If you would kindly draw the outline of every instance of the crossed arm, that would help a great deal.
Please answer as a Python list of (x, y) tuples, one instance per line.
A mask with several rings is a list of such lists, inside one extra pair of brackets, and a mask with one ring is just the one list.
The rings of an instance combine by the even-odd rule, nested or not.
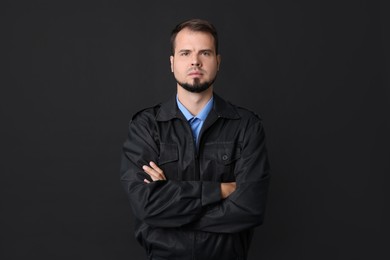
[[(144, 165), (143, 168), (144, 172), (146, 173), (150, 176), (153, 181), (166, 180), (166, 178), (163, 171), (159, 168), (157, 164), (152, 161), (148, 165)], [(231, 182), (227, 183), (222, 183), (220, 184), (221, 190), (221, 198), (224, 199), (226, 198), (232, 193), (236, 190), (236, 182)], [(150, 183), (150, 181), (146, 179), (144, 179), (145, 184), (146, 183)]]
[[(165, 174), (159, 166), (155, 163), (158, 158), (158, 147), (153, 138), (153, 134), (149, 132), (150, 126), (143, 126), (149, 122), (139, 121), (130, 124), (128, 139), (124, 142), (121, 166), (121, 181), (129, 197), (132, 210), (137, 218), (149, 225), (163, 227), (183, 227), (209, 232), (235, 233), (261, 224), (263, 220), (269, 179), (269, 168), (265, 146), (264, 132), (260, 121), (252, 123), (242, 143), (241, 157), (236, 161), (235, 170), (236, 182), (228, 183), (221, 183), (210, 181), (185, 181), (167, 180)], [(144, 158), (149, 158), (147, 162)]]

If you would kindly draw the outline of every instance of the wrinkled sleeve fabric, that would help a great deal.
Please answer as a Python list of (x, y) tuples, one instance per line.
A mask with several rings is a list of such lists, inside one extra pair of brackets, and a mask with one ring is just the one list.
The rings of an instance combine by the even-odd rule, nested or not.
[(235, 166), (236, 190), (227, 198), (219, 203), (211, 205), (205, 210), (200, 218), (189, 226), (191, 229), (209, 232), (224, 233), (236, 233), (262, 224), (264, 217), (270, 177), (270, 169), (265, 140), (265, 135), (261, 119), (257, 119), (246, 131), (242, 145), (241, 157), (237, 161)]
[(142, 166), (147, 164), (151, 161), (157, 162), (159, 154), (159, 147), (155, 135), (153, 118), (145, 116), (136, 116), (129, 122), (128, 136), (123, 146), (120, 171), (122, 184), (128, 196), (132, 210), (135, 217), (149, 225), (161, 227), (181, 227), (194, 221), (202, 215), (202, 208), (221, 200), (220, 189), (220, 184), (216, 182), (188, 181), (175, 181), (171, 180), (163, 181), (155, 181), (147, 184), (143, 180), (150, 177), (142, 170)]

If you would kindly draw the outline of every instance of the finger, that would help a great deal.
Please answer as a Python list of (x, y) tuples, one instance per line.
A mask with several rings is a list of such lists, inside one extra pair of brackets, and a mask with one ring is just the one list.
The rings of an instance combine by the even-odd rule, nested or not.
[(144, 172), (148, 174), (153, 180), (158, 179), (159, 177), (158, 173), (153, 169), (150, 167), (146, 165), (145, 165), (141, 168), (143, 168)]
[(144, 179), (145, 184), (146, 183), (150, 183), (150, 181), (146, 179)]
[(155, 164), (152, 160), (149, 164), (154, 170), (162, 174), (163, 174), (163, 171), (159, 168), (157, 164)]
[(158, 172), (163, 179), (164, 180), (166, 180), (166, 178), (162, 169), (159, 168), (157, 164), (152, 161), (149, 163), (152, 168), (157, 172)]
[(166, 176), (163, 176), (152, 168), (146, 165), (145, 166), (144, 164), (143, 169), (145, 172), (146, 173), (151, 177), (153, 181), (160, 180), (164, 180), (164, 177)]

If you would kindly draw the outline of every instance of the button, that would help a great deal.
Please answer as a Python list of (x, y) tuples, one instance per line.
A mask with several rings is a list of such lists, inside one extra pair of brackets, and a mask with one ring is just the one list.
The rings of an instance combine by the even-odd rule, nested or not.
[(222, 156), (222, 160), (226, 161), (228, 158), (228, 154), (227, 156), (226, 154)]

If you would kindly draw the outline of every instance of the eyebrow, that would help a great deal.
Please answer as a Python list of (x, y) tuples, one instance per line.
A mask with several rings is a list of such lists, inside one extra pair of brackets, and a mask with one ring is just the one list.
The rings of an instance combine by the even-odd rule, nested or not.
[[(185, 52), (193, 52), (189, 49), (182, 49), (178, 51), (178, 53)], [(215, 52), (211, 49), (202, 49), (198, 51), (201, 52), (207, 52), (205, 51), (210, 52)]]

